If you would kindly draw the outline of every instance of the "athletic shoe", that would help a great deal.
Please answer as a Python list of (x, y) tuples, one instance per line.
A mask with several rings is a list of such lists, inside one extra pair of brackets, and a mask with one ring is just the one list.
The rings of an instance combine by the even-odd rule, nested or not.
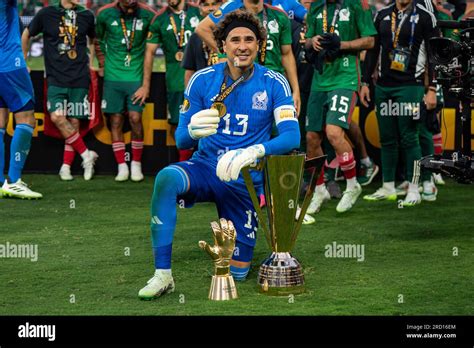
[(344, 191), (343, 195), (336, 208), (336, 211), (340, 213), (346, 212), (352, 208), (362, 191), (361, 185), (358, 182), (355, 187), (353, 189)]
[(144, 179), (144, 175), (143, 175), (141, 166), (141, 162), (136, 161), (132, 161), (131, 164), (131, 180), (135, 182), (138, 182), (143, 180)]
[[(397, 196), (404, 196), (407, 194), (409, 186), (409, 182), (407, 181), (405, 181), (396, 187), (396, 192)], [(423, 189), (422, 186), (419, 186), (418, 190), (420, 194), (421, 193)]]
[(440, 173), (433, 173), (432, 176), (435, 184), (438, 185), (442, 185), (442, 186), (446, 184)]
[(307, 214), (313, 214), (319, 212), (321, 207), (324, 202), (330, 200), (331, 197), (328, 191), (324, 185), (322, 189), (318, 189), (318, 187), (316, 187), (315, 191), (311, 200), (311, 202), (307, 210)]
[(59, 174), (61, 180), (65, 181), (69, 181), (73, 180), (73, 176), (71, 175), (70, 166), (71, 165), (63, 164), (60, 169)]
[(431, 182), (427, 185), (424, 185), (423, 191), (421, 196), (422, 200), (429, 201), (436, 201), (437, 197), (438, 190), (435, 185), (435, 184)]
[(365, 164), (361, 163), (360, 176), (357, 177), (357, 180), (361, 186), (364, 186), (369, 185), (378, 173), (379, 171), (379, 166), (375, 164), (372, 160), (370, 166), (366, 166)]
[(378, 189), (375, 193), (369, 195), (365, 195), (363, 198), (364, 200), (373, 201), (387, 200), (391, 201), (395, 201), (397, 198), (397, 194), (395, 189), (391, 190), (389, 190), (382, 186), (382, 187)]
[(175, 290), (175, 286), (173, 278), (171, 273), (165, 272), (161, 270), (156, 270), (154, 276), (148, 281), (146, 286), (140, 290), (138, 295), (140, 299), (146, 300), (150, 300), (155, 299), (167, 293), (171, 293)]
[(121, 182), (126, 181), (128, 180), (130, 173), (129, 174), (129, 169), (126, 163), (123, 163), (118, 165), (118, 173), (116, 177), (115, 176), (115, 181)]
[[(305, 213), (302, 224), (305, 225), (307, 225), (315, 223), (315, 218), (310, 215), (306, 214)], [(299, 207), (297, 207), (297, 210), (295, 219), (298, 220), (301, 212), (301, 208)]]
[(328, 191), (330, 194), (330, 198), (339, 199), (342, 197), (342, 192), (337, 182), (333, 180), (331, 180), (326, 183), (326, 187)]
[(416, 205), (421, 203), (421, 198), (420, 194), (417, 189), (416, 191), (408, 191), (404, 201), (402, 202), (402, 206), (407, 207), (415, 206)]
[(88, 152), (88, 158), (82, 162), (82, 166), (84, 169), (84, 173), (83, 175), (85, 180), (87, 181), (92, 179), (94, 172), (94, 166), (96, 161), (99, 156), (98, 155), (95, 151), (87, 150)]
[(23, 199), (40, 199), (43, 197), (41, 193), (35, 192), (28, 188), (27, 184), (20, 179), (16, 183), (8, 184), (6, 179), (2, 187), (3, 196), (11, 197)]

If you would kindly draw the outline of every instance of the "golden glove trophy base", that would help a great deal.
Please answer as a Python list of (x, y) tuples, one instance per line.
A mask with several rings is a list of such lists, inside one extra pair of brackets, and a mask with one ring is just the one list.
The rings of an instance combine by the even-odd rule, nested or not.
[(238, 298), (237, 290), (232, 275), (213, 275), (211, 285), (209, 293), (209, 300), (222, 301), (236, 299)]
[(258, 284), (260, 291), (268, 295), (275, 296), (286, 296), (291, 294), (295, 295), (303, 293), (305, 291), (303, 270), (299, 262), (288, 252), (273, 252), (262, 264), (260, 267), (258, 277)]

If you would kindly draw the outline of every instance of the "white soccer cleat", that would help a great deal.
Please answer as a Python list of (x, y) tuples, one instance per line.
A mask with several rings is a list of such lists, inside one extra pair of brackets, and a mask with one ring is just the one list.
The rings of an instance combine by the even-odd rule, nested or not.
[(89, 181), (87, 180), (91, 180), (94, 174), (94, 166), (96, 161), (99, 156), (98, 155), (95, 151), (87, 150), (88, 152), (88, 158), (85, 160), (83, 160), (82, 166), (84, 169), (84, 180)]
[(432, 182), (428, 182), (430, 183), (424, 183), (423, 186), (423, 191), (421, 195), (422, 200), (427, 201), (436, 201), (437, 197), (438, 190), (434, 183)]
[(363, 198), (364, 200), (373, 201), (387, 200), (391, 201), (395, 201), (397, 198), (397, 194), (395, 189), (391, 190), (387, 189), (386, 187), (382, 186), (377, 191), (372, 194), (366, 195)]
[(432, 176), (435, 184), (437, 185), (441, 185), (441, 186), (446, 184), (440, 173), (433, 173)]
[(123, 163), (118, 165), (118, 173), (116, 177), (115, 176), (115, 181), (121, 182), (126, 181), (128, 180), (129, 176), (130, 175), (128, 165), (125, 163)]
[(174, 281), (171, 272), (166, 272), (157, 269), (154, 276), (148, 281), (146, 286), (140, 290), (138, 295), (140, 299), (146, 300), (150, 300), (155, 299), (167, 293), (171, 293), (174, 291), (175, 287)]
[(336, 211), (340, 213), (346, 212), (352, 208), (362, 191), (361, 185), (358, 182), (355, 187), (353, 189), (344, 191), (343, 195), (336, 208)]
[(418, 190), (414, 190), (410, 191), (410, 189), (407, 193), (407, 194), (404, 201), (402, 202), (402, 206), (407, 207), (411, 207), (417, 205), (421, 203), (421, 198), (420, 194)]
[(321, 185), (322, 187), (323, 188), (319, 188), (319, 186), (317, 186), (314, 193), (310, 204), (307, 210), (307, 214), (313, 214), (319, 212), (321, 207), (324, 202), (330, 200), (331, 196), (325, 185)]
[[(315, 218), (310, 215), (306, 214), (305, 213), (302, 224), (305, 225), (307, 225), (315, 223)], [(298, 220), (300, 216), (301, 210), (301, 208), (299, 207), (297, 207), (297, 211), (296, 213), (295, 220)]]
[(70, 166), (71, 165), (63, 164), (60, 169), (59, 174), (61, 180), (66, 181), (70, 181), (74, 179), (72, 175), (71, 176)]
[(141, 166), (141, 162), (133, 161), (131, 163), (131, 180), (135, 182), (138, 182), (143, 180), (144, 179), (144, 175), (143, 175)]
[(23, 199), (40, 199), (43, 197), (41, 193), (35, 192), (28, 188), (27, 184), (20, 179), (16, 183), (8, 184), (6, 179), (2, 187), (3, 196), (11, 197)]

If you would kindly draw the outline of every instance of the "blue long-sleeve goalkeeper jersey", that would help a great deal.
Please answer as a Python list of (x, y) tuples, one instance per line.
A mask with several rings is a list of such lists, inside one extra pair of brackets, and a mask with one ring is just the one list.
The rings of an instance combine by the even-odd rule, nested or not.
[(23, 56), (21, 45), (19, 17), (17, 7), (17, 0), (1, 0), (0, 3), (0, 72), (8, 72), (24, 68), (27, 66)]

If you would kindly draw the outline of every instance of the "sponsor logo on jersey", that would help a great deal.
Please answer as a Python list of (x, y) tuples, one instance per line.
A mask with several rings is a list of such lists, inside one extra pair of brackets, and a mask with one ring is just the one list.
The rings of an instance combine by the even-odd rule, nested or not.
[(261, 91), (255, 93), (252, 98), (252, 109), (257, 110), (262, 110), (266, 111), (267, 110), (268, 98), (266, 90), (262, 92), (259, 92)]
[(191, 27), (195, 28), (199, 25), (199, 21), (200, 22), (198, 17), (196, 16), (194, 16), (190, 18), (190, 23)]
[(169, 24), (166, 30), (168, 31), (169, 30), (173, 30), (173, 28), (171, 24)]
[(269, 21), (267, 27), (268, 25), (269, 32), (273, 34), (278, 33), (279, 33), (279, 26), (276, 20), (275, 19), (271, 21)]
[(317, 17), (315, 18), (318, 19), (322, 19), (323, 18), (322, 13), (319, 13)]
[(255, 239), (255, 233), (253, 232), (249, 234), (247, 234), (247, 237), (251, 239)]
[(190, 107), (190, 103), (188, 99), (186, 98), (185, 98), (181, 106), (180, 107), (180, 112), (183, 113), (187, 112), (188, 111)]
[(417, 15), (413, 15), (410, 17), (410, 21), (411, 23), (415, 22), (413, 23), (417, 24), (419, 20), (419, 14), (415, 14)]
[(386, 16), (386, 18), (385, 16), (383, 20), (386, 21), (390, 21), (391, 19), (389, 15)]
[(111, 26), (118, 26), (118, 22), (114, 20), (111, 24)]
[(101, 103), (101, 108), (103, 109), (107, 108), (107, 102), (104, 98)]
[(136, 23), (136, 30), (142, 31), (143, 29), (143, 21), (140, 19), (138, 19)]
[(350, 15), (350, 11), (348, 9), (344, 8), (345, 9), (341, 9), (339, 13), (339, 20), (342, 21), (349, 21)]
[(346, 117), (344, 116), (342, 116), (337, 119), (341, 120), (339, 121), (346, 122)]

